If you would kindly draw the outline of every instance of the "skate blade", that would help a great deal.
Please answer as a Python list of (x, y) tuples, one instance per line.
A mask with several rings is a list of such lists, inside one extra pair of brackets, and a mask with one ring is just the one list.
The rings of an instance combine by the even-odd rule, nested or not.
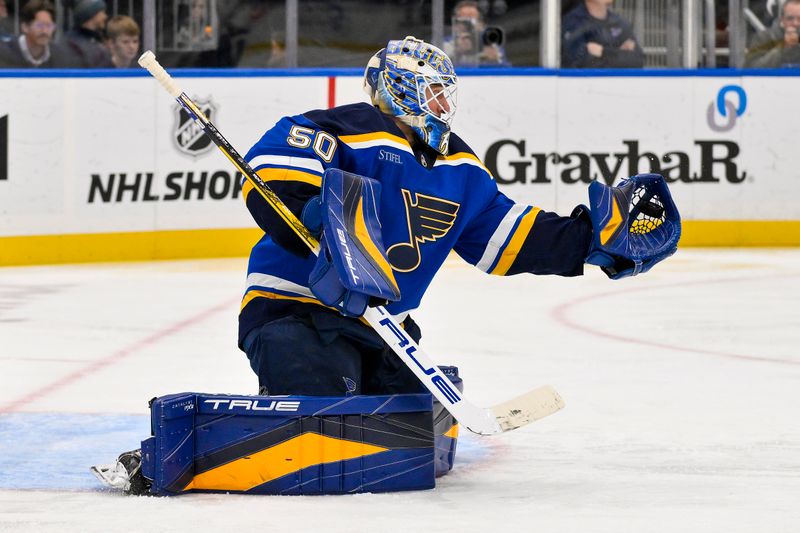
[[(100, 465), (90, 467), (90, 471), (100, 481), (106, 486), (113, 489), (126, 491), (130, 487), (130, 483), (127, 472), (121, 465), (118, 464), (114, 465)], [(121, 467), (122, 472), (119, 471)]]

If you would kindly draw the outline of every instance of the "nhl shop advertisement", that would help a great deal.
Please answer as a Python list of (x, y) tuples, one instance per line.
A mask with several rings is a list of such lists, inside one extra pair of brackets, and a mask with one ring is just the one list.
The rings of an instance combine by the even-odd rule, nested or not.
[[(786, 103), (800, 91), (800, 77), (649, 76), (461, 76), (454, 131), (469, 144), (493, 174), (501, 190), (515, 200), (564, 213), (586, 200), (586, 186), (594, 179), (610, 184), (637, 172), (659, 172), (667, 178), (685, 220), (800, 220), (800, 152), (795, 148), (792, 122), (786, 120)], [(19, 78), (0, 78), (0, 236), (11, 236), (238, 228), (254, 226), (241, 199), (241, 175), (173, 99), (148, 78)], [(292, 76), (180, 78), (180, 84), (242, 156), (281, 117), (330, 106), (332, 93), (336, 105), (366, 100), (358, 77)]]

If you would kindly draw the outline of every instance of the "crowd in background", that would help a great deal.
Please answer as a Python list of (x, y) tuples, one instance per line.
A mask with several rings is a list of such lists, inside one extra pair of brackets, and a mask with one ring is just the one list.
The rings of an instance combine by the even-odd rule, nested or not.
[(98, 0), (79, 0), (72, 5), (73, 23), (71, 27), (57, 42), (54, 38), (56, 31), (56, 6), (49, 0), (29, 0), (23, 4), (19, 14), (19, 32), (15, 33), (10, 22), (6, 0), (0, 0), (0, 67), (7, 68), (127, 68), (133, 66), (139, 50), (140, 28), (136, 21), (125, 15), (119, 15), (109, 18), (105, 2)]
[[(0, 68), (132, 68), (140, 52), (142, 0), (128, 0), (129, 14), (112, 14), (104, 0), (65, 0), (57, 7), (52, 0), (0, 1)], [(157, 49), (161, 62), (169, 67), (286, 67), (285, 19), (284, 0), (173, 0), (173, 9), (160, 12)], [(429, 38), (431, 19), (427, 3), (409, 0), (364, 2), (360, 13), (347, 12), (348, 2), (324, 2), (311, 0), (302, 2), (298, 66), (361, 66), (381, 43), (402, 33)], [(457, 65), (475, 67), (536, 66), (538, 53), (538, 3), (497, 0), (454, 0), (445, 2), (449, 16), (443, 47)], [(565, 68), (643, 68), (648, 54), (630, 21), (614, 7), (614, 0), (562, 0), (561, 66)], [(763, 19), (765, 29), (749, 35), (745, 66), (763, 68), (800, 66), (800, 0), (750, 0), (750, 9)], [(391, 11), (394, 30), (378, 24), (363, 24), (380, 16), (381, 11)], [(719, 11), (718, 41), (725, 46), (724, 6)], [(213, 15), (200, 19), (196, 13), (207, 13), (213, 8)], [(57, 13), (67, 14), (57, 22)]]

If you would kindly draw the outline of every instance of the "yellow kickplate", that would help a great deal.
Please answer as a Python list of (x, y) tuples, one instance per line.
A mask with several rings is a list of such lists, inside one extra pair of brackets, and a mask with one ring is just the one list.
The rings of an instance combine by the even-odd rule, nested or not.
[(200, 489), (245, 491), (267, 482), (310, 466), (352, 459), (386, 451), (388, 448), (334, 438), (314, 433), (306, 433), (256, 453), (238, 459), (197, 475), (193, 479), (183, 490)]

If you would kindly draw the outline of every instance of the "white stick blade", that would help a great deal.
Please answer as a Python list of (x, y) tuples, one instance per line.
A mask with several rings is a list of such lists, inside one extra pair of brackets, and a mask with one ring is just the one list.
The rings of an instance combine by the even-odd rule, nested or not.
[(548, 385), (534, 390), (503, 403), (493, 407), (492, 411), (503, 432), (515, 429), (550, 415), (563, 408), (565, 404), (558, 392), (552, 386)]

